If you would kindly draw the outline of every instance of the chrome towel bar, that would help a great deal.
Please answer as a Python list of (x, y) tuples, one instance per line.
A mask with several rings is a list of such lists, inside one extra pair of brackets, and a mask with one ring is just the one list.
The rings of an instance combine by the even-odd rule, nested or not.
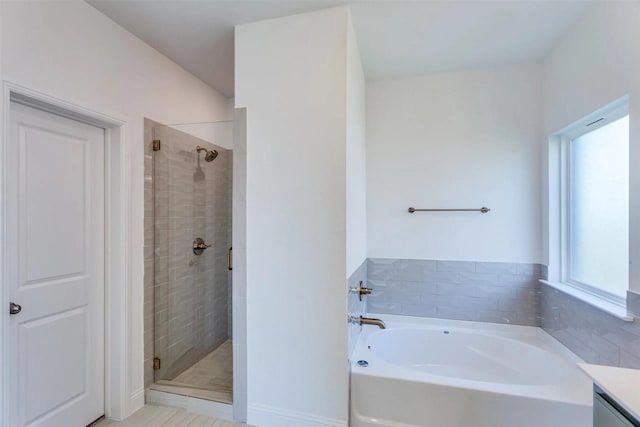
[(470, 209), (421, 209), (410, 207), (409, 207), (407, 212), (412, 213), (422, 211), (438, 212), (451, 211), (455, 211), (462, 212), (460, 211), (473, 212), (480, 212), (484, 214), (489, 212), (490, 210), (489, 208), (485, 207)]

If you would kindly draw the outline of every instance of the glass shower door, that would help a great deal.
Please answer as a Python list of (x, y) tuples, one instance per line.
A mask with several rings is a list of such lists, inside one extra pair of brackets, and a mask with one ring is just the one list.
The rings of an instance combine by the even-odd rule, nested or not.
[(207, 378), (204, 366), (197, 366), (214, 350), (230, 339), (229, 317), (230, 310), (229, 274), (226, 263), (226, 253), (231, 241), (231, 151), (214, 145), (167, 126), (155, 126), (154, 139), (160, 141), (160, 149), (154, 152), (154, 271), (155, 276), (154, 299), (154, 353), (159, 362), (156, 366), (154, 378), (156, 384), (186, 388), (204, 389), (215, 384), (214, 378)]

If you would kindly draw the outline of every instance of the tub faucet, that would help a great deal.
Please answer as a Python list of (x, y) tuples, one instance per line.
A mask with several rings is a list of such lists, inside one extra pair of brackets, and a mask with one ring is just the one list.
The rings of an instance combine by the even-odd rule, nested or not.
[(375, 325), (379, 327), (381, 329), (386, 329), (386, 326), (384, 322), (380, 319), (372, 318), (368, 318), (361, 316), (360, 316), (359, 320), (359, 324), (362, 325)]

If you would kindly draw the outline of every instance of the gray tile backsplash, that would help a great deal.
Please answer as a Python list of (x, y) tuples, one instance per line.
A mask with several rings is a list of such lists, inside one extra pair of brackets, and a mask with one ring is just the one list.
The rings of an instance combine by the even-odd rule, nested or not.
[(640, 369), (640, 324), (637, 320), (633, 322), (624, 321), (552, 287), (541, 283), (541, 290), (539, 304), (539, 320), (543, 329), (588, 363), (602, 364)]
[(369, 259), (367, 263), (368, 286), (372, 288), (373, 292), (368, 301), (368, 310), (372, 312), (452, 319), (504, 323), (537, 326), (536, 310), (539, 286), (538, 279), (542, 277), (543, 267), (537, 264), (500, 263), (486, 262), (395, 259)]
[(416, 281), (420, 280), (428, 273), (436, 271), (436, 261), (420, 260), (379, 259), (368, 259), (367, 264), (367, 271), (368, 279), (389, 280), (395, 280)]
[[(366, 284), (367, 282), (367, 260), (364, 260), (358, 269), (348, 278), (347, 283), (348, 305), (348, 315), (351, 316), (357, 317), (365, 315), (366, 311), (366, 296), (361, 302), (357, 294), (349, 291), (349, 289), (358, 288), (360, 281)], [(359, 324), (348, 323), (348, 354), (351, 355), (356, 343), (362, 328)]]
[[(367, 286), (373, 289), (366, 307), (352, 305), (350, 296), (349, 311), (364, 310), (374, 313), (378, 313), (535, 326), (539, 326), (587, 362), (640, 369), (640, 321), (628, 322), (622, 320), (539, 281), (547, 278), (547, 266), (535, 264), (426, 260), (392, 259), (374, 259), (367, 259), (365, 273)], [(640, 293), (627, 292), (628, 311), (640, 316)], [(362, 267), (350, 280), (350, 284), (362, 279)]]

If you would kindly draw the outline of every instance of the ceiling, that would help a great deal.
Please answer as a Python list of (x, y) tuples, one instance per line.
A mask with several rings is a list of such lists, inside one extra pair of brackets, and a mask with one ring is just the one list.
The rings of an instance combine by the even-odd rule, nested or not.
[(539, 0), (432, 0), (428, 1), (410, 0), (215, 0), (203, 1), (181, 0), (166, 1), (132, 0), (86, 0), (94, 7), (210, 85), (231, 98), (234, 92), (234, 56), (233, 29), (234, 25), (322, 9), (343, 4), (351, 4), (353, 21), (367, 80), (462, 70), (541, 60), (588, 6), (589, 1)]

